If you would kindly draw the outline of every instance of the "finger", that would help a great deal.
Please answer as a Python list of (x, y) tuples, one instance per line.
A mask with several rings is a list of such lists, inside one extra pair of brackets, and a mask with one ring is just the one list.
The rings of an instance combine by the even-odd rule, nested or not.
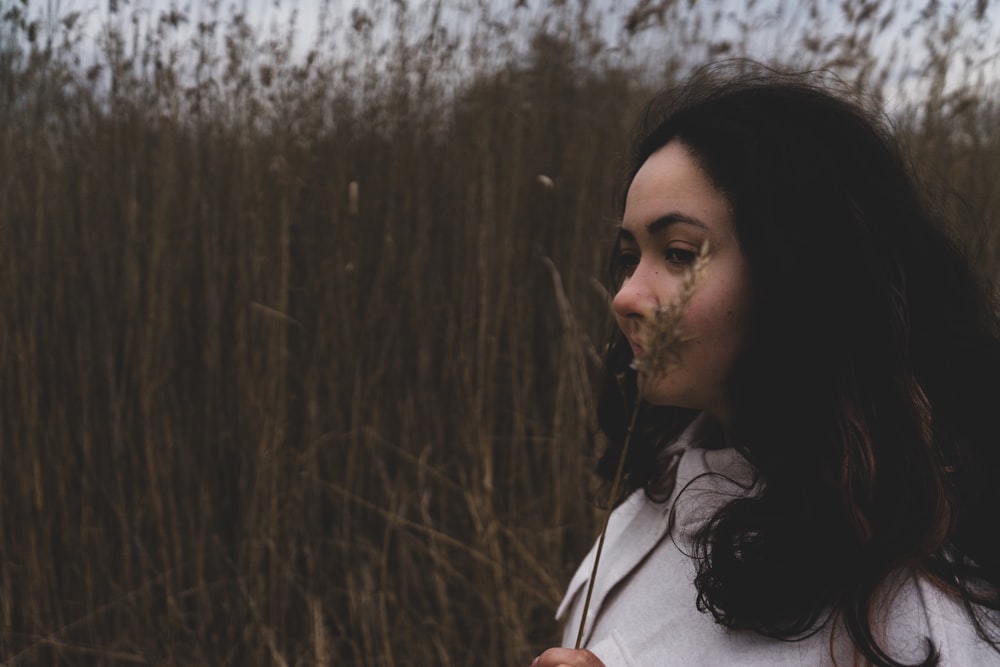
[(530, 667), (605, 667), (603, 663), (592, 653), (588, 650), (581, 650), (561, 648), (552, 648), (547, 650), (535, 659)]

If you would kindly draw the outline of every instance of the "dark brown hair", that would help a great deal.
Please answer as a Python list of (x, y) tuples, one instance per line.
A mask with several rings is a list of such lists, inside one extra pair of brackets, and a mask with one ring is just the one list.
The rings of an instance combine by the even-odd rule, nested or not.
[[(625, 187), (650, 154), (674, 139), (684, 143), (732, 206), (739, 242), (751, 268), (755, 301), (748, 339), (731, 375), (728, 439), (752, 464), (763, 481), (763, 492), (728, 503), (703, 529), (697, 545), (699, 606), (722, 624), (789, 640), (808, 636), (836, 616), (845, 626), (859, 652), (876, 665), (898, 666), (874, 637), (871, 612), (878, 588), (892, 573), (912, 568), (963, 601), (981, 636), (997, 648), (997, 611), (1000, 607), (1000, 547), (995, 537), (1000, 496), (1000, 350), (994, 304), (956, 245), (947, 237), (921, 197), (887, 122), (844, 88), (822, 76), (781, 74), (743, 63), (701, 71), (687, 85), (656, 100), (638, 134)], [(610, 444), (598, 470), (607, 477), (621, 451), (627, 414), (637, 399), (628, 346), (617, 333), (612, 339), (599, 418)], [(657, 452), (691, 420), (691, 411), (646, 406), (641, 414), (627, 478), (630, 489), (658, 486)], [(929, 645), (925, 665), (938, 664), (936, 648)]]

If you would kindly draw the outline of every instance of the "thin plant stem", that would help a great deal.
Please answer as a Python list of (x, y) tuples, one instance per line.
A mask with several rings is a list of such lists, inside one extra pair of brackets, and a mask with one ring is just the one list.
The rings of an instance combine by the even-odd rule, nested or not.
[(596, 551), (595, 558), (588, 586), (579, 628), (575, 645), (575, 649), (580, 649), (582, 641), (593, 590), (604, 544), (608, 525), (623, 473), (624, 465), (628, 452), (634, 425), (639, 411), (639, 402), (637, 402), (632, 412), (631, 418), (613, 482)]
[[(671, 365), (679, 362), (681, 345), (687, 340), (681, 326), (682, 317), (704, 273), (710, 257), (709, 246), (707, 240), (700, 249), (697, 259), (688, 271), (676, 300), (654, 314), (650, 329), (645, 333), (644, 340), (648, 353), (644, 358), (633, 361), (633, 367), (638, 373), (651, 377), (662, 377), (666, 375)], [(580, 648), (607, 530), (614, 503), (617, 496), (634, 427), (641, 403), (638, 399), (634, 406), (611, 490), (610, 501), (606, 510), (582, 613), (575, 648)]]

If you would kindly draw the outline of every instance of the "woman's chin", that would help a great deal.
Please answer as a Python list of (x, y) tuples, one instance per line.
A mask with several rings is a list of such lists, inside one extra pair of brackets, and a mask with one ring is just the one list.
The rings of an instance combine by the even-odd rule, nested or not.
[(702, 409), (700, 402), (693, 400), (691, 396), (686, 396), (677, 391), (677, 386), (664, 382), (662, 378), (646, 378), (640, 373), (637, 379), (637, 388), (639, 397), (647, 404), (662, 407), (674, 407), (684, 409)]
[(667, 406), (673, 404), (669, 397), (664, 394), (663, 387), (654, 379), (648, 379), (643, 374), (639, 374), (637, 381), (637, 386), (638, 394), (643, 401), (652, 405), (663, 406)]

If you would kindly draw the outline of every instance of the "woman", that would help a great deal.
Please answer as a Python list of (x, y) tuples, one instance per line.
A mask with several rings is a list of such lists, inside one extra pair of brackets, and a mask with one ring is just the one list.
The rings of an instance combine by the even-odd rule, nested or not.
[[(613, 306), (618, 328), (610, 346), (600, 418), (610, 446), (598, 470), (610, 480), (628, 440), (623, 493), (616, 499), (579, 649), (549, 649), (535, 660), (536, 667), (618, 665), (1000, 665), (1000, 548), (996, 540), (1000, 490), (1000, 345), (995, 307), (960, 252), (940, 231), (882, 120), (842, 92), (807, 77), (763, 73), (728, 75), (710, 69), (654, 106), (636, 142), (615, 253), (619, 270)], [(590, 553), (573, 579), (558, 615), (566, 622), (565, 647), (575, 644), (595, 552)], [(650, 342), (677, 301), (685, 305), (673, 350), (654, 349)]]

